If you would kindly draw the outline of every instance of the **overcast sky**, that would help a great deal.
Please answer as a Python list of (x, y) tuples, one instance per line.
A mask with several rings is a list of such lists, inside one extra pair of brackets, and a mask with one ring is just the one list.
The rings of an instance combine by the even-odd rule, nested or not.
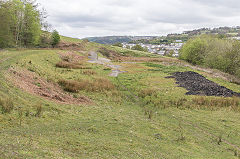
[(92, 36), (128, 35), (157, 35), (155, 36), (165, 35), (169, 33), (179, 33), (186, 30), (190, 30), (198, 28), (207, 27), (230, 26), (240, 26), (240, 0), (37, 0), (47, 11), (49, 16), (47, 20), (56, 29), (63, 35), (72, 37), (81, 38)]

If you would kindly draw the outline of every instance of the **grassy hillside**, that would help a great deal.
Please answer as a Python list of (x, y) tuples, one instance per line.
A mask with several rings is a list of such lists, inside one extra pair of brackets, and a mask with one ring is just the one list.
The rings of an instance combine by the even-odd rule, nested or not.
[[(129, 55), (120, 62), (113, 59), (113, 64), (123, 66), (119, 69), (126, 72), (116, 77), (110, 77), (111, 69), (105, 65), (88, 63), (88, 51), (96, 51), (103, 46), (89, 42), (82, 50), (6, 50), (0, 52), (0, 91), (2, 108), (7, 108), (11, 113), (2, 110), (0, 117), (0, 158), (202, 158), (231, 159), (240, 157), (240, 115), (239, 98), (234, 98), (187, 96), (185, 89), (177, 86), (174, 79), (164, 78), (177, 71), (195, 71), (182, 65), (180, 61), (169, 58), (149, 57), (143, 52), (132, 51), (115, 47), (104, 46), (122, 55)], [(208, 73), (194, 70), (209, 79), (239, 93), (240, 86), (215, 77)], [(13, 101), (13, 110), (10, 106)], [(70, 38), (70, 42), (76, 41)]]
[(83, 42), (81, 41), (83, 40), (74, 38), (63, 36), (61, 36), (61, 41), (64, 42), (72, 43), (76, 43)]

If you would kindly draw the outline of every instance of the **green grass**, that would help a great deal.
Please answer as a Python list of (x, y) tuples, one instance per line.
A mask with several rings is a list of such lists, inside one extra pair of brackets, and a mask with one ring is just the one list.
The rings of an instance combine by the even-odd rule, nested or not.
[[(228, 159), (237, 158), (234, 153), (240, 154), (239, 150), (233, 146), (222, 142), (218, 144), (220, 136), (225, 140), (235, 145), (240, 145), (240, 119), (239, 112), (227, 107), (220, 108), (213, 110), (206, 108), (199, 108), (190, 102), (196, 96), (185, 96), (186, 90), (176, 85), (174, 79), (166, 79), (172, 72), (190, 70), (189, 68), (172, 65), (168, 66), (163, 63), (146, 63), (126, 64), (116, 63), (123, 66), (123, 70), (128, 71), (117, 78), (107, 76), (112, 71), (107, 69), (102, 65), (92, 64), (84, 62), (84, 65), (91, 68), (96, 74), (88, 75), (84, 74), (82, 69), (78, 69), (56, 68), (55, 65), (61, 60), (57, 52), (69, 52), (60, 50), (28, 50), (16, 51), (12, 50), (10, 51), (0, 52), (0, 59), (6, 59), (0, 63), (0, 96), (11, 98), (14, 103), (14, 107), (11, 113), (4, 114), (0, 114), (0, 158), (204, 158)], [(7, 80), (5, 76), (9, 67), (25, 68), (34, 72), (44, 79), (57, 83), (60, 79), (69, 80), (92, 80), (100, 78), (105, 78), (112, 82), (116, 88), (115, 90), (107, 90), (103, 92), (94, 92), (82, 90), (77, 93), (72, 93), (76, 96), (84, 95), (91, 99), (94, 103), (88, 104), (73, 105), (67, 104), (60, 104), (26, 92), (14, 86), (11, 81)], [(235, 84), (229, 83), (218, 78), (208, 77), (210, 79), (229, 88), (239, 92), (240, 86)], [(141, 97), (139, 96), (140, 92), (147, 89), (151, 89), (157, 92)], [(90, 43), (88, 47), (89, 50), (96, 49), (94, 44)], [(186, 99), (187, 102), (182, 104), (175, 103), (181, 99)], [(39, 117), (37, 116), (40, 105), (42, 109)], [(76, 53), (83, 56), (87, 56), (87, 53)], [(212, 99), (222, 99), (218, 97), (206, 97)]]
[(61, 36), (61, 41), (64, 42), (75, 43), (79, 43), (83, 41), (83, 40), (75, 38), (68, 37), (64, 36)]
[(154, 54), (147, 52), (135, 50), (128, 49), (115, 46), (108, 46), (108, 48), (118, 52), (123, 56), (127, 56), (140, 57), (162, 57), (162, 56), (155, 54)]

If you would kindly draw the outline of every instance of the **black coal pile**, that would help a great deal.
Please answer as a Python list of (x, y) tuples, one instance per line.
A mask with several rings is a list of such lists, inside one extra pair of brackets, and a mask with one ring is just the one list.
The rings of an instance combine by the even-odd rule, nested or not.
[(175, 78), (177, 82), (175, 83), (179, 84), (180, 87), (183, 87), (187, 89), (189, 91), (185, 94), (188, 95), (196, 95), (215, 96), (221, 96), (226, 97), (239, 96), (240, 98), (240, 93), (233, 92), (233, 91), (223, 86), (221, 86), (207, 79), (203, 76), (195, 72), (190, 71), (186, 72), (176, 72), (171, 75), (173, 76), (169, 76), (165, 78)]

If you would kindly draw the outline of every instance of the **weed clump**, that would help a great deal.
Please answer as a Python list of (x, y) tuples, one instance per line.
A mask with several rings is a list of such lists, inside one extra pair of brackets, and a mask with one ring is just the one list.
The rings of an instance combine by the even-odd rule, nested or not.
[(181, 98), (174, 100), (170, 100), (169, 103), (170, 105), (175, 106), (178, 108), (182, 106), (184, 106), (184, 105), (187, 101), (187, 99), (185, 98)]
[(113, 58), (111, 59), (118, 57), (120, 57), (119, 53), (116, 52), (112, 50), (107, 49), (107, 48), (102, 47), (97, 51), (100, 53), (104, 56), (108, 57), (109, 58)]
[(103, 56), (110, 57), (111, 53), (110, 54), (111, 51), (103, 47), (99, 49), (98, 52), (100, 52)]
[(145, 115), (147, 115), (148, 119), (150, 119), (151, 120), (153, 116), (153, 112), (154, 111), (145, 109)]
[(13, 101), (9, 98), (4, 98), (6, 99), (0, 98), (0, 103), (1, 109), (3, 114), (9, 113), (13, 110), (14, 106)]
[(157, 96), (157, 90), (156, 89), (146, 88), (148, 89), (144, 89), (139, 92), (139, 96), (142, 98), (144, 98), (148, 96)]
[(61, 80), (57, 83), (63, 87), (65, 91), (69, 92), (76, 93), (78, 92), (81, 86), (80, 86), (79, 82), (75, 81), (65, 80)]
[(93, 75), (97, 74), (95, 71), (91, 70), (85, 70), (81, 72), (85, 75)]
[(61, 61), (57, 63), (56, 66), (57, 67), (62, 68), (77, 69), (92, 69), (89, 67), (83, 66), (83, 64), (82, 63), (74, 62), (71, 63), (66, 61)]
[(36, 112), (35, 117), (41, 117), (42, 112), (43, 108), (42, 110), (42, 105), (40, 104), (39, 103), (36, 107)]
[(101, 78), (99, 78), (92, 81), (88, 80), (75, 81), (71, 80), (60, 80), (58, 83), (62, 86), (64, 90), (69, 92), (76, 93), (80, 91), (80, 90), (84, 90), (88, 92), (101, 92), (113, 90), (115, 89), (115, 86), (107, 79)]
[(239, 110), (240, 103), (240, 99), (238, 97), (228, 98), (220, 97), (222, 98), (214, 98), (200, 97), (196, 97), (192, 99), (192, 103), (196, 106), (200, 107), (204, 107), (212, 109), (212, 110), (220, 108), (229, 108), (233, 110)]

